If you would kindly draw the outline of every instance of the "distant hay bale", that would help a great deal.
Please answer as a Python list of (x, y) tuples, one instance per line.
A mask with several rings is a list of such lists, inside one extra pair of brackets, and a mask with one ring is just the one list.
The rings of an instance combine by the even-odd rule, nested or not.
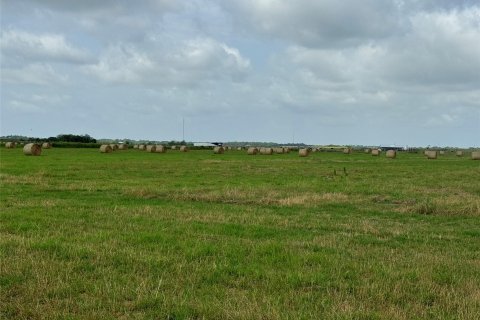
[(112, 151), (117, 151), (119, 148), (120, 147), (116, 144), (110, 144), (110, 146), (112, 149)]
[(258, 151), (259, 150), (255, 147), (249, 147), (247, 151), (247, 154), (250, 155), (257, 155)]
[(299, 156), (302, 157), (307, 157), (309, 154), (309, 150), (306, 148), (301, 148), (303, 149), (299, 149)]
[(141, 143), (138, 147), (138, 149), (143, 151), (146, 150), (146, 145), (142, 144)]
[(367, 154), (369, 154), (371, 151), (371, 149), (369, 148), (367, 148), (363, 151)]
[(463, 157), (463, 151), (457, 151), (456, 154), (457, 157)]
[(480, 151), (473, 151), (471, 154), (471, 159), (474, 160), (480, 160)]
[(260, 148), (260, 154), (263, 155), (272, 155), (273, 153), (273, 148), (267, 147), (264, 147)]
[(225, 150), (222, 146), (218, 146), (214, 147), (213, 152), (214, 150), (214, 154), (223, 154)]
[(161, 145), (156, 145), (155, 148), (156, 146), (155, 151), (157, 153), (166, 153), (167, 149), (165, 146)]
[(189, 150), (187, 146), (183, 145), (184, 146), (180, 146), (180, 152), (188, 152)]
[(381, 150), (379, 149), (372, 149), (371, 152), (372, 156), (379, 156), (381, 152)]
[(46, 142), (44, 142), (41, 147), (43, 148), (41, 149), (50, 149), (52, 147), (50, 143)]
[(138, 149), (139, 147), (138, 143), (137, 145), (136, 143), (133, 147), (134, 149)]
[(437, 151), (431, 150), (427, 150), (426, 149), (425, 154), (428, 160), (429, 159), (437, 159), (438, 153)]
[(103, 153), (111, 153), (113, 151), (110, 145), (101, 145), (100, 148), (100, 152)]
[(286, 154), (290, 153), (290, 148), (286, 147), (283, 147), (284, 151), (284, 153), (288, 153)]
[(396, 150), (388, 150), (386, 153), (386, 157), (389, 158), (393, 159), (396, 158), (397, 153)]
[(156, 152), (156, 146), (154, 145), (147, 145), (146, 150), (147, 152), (152, 153)]
[(244, 149), (241, 147), (237, 147), (237, 151), (242, 151)]
[(26, 144), (23, 148), (23, 152), (25, 155), (40, 156), (42, 150), (40, 145), (35, 143), (28, 143), (30, 144)]
[(128, 150), (128, 145), (126, 144), (119, 144), (118, 147), (119, 150)]
[(277, 147), (273, 149), (276, 154), (282, 154), (284, 153), (284, 149), (280, 147)]
[(352, 153), (352, 149), (350, 148), (344, 148), (343, 151), (344, 154), (351, 154)]
[(16, 143), (14, 142), (6, 142), (5, 147), (6, 148), (14, 148), (16, 147)]
[(444, 155), (445, 153), (446, 152), (442, 150), (440, 151), (439, 152), (440, 155)]
[(171, 150), (176, 150), (178, 148), (175, 146), (171, 146)]

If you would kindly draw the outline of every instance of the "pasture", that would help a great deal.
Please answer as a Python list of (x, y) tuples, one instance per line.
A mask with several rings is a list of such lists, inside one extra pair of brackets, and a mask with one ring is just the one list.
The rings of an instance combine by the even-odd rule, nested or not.
[(307, 157), (299, 157), (298, 153), (250, 156), (244, 151), (227, 151), (223, 154), (193, 150), (187, 153), (171, 150), (164, 154), (132, 150), (102, 154), (96, 149), (47, 149), (38, 157), (25, 157), (20, 149), (1, 149), (0, 169), (0, 319), (443, 319), (478, 319), (480, 315), (480, 162), (449, 153), (429, 161), (421, 154), (399, 153), (394, 160), (362, 153), (314, 153)]

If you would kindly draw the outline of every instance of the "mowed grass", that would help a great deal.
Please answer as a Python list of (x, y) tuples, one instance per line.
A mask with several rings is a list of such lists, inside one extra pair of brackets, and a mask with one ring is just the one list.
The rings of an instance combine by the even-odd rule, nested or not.
[(480, 162), (448, 154), (436, 160), (427, 160), (420, 154), (401, 154), (394, 160), (364, 154), (316, 153), (300, 159), (296, 153), (268, 156), (247, 156), (244, 152), (232, 151), (216, 156), (212, 151), (170, 152), (163, 154), (150, 154), (136, 150), (102, 154), (92, 149), (44, 149), (41, 157), (27, 157), (18, 149), (1, 149), (0, 278), (0, 318), (15, 319), (474, 319), (480, 318)]

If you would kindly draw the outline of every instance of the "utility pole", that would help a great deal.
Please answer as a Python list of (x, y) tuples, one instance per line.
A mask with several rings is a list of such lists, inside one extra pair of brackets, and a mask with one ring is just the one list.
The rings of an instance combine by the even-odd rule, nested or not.
[(185, 134), (184, 136), (185, 132), (185, 128), (184, 124), (185, 126), (184, 118), (182, 118), (182, 141), (185, 141)]

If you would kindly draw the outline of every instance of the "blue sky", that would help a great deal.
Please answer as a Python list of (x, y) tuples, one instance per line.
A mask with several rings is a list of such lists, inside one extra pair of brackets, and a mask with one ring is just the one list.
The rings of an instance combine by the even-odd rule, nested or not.
[(182, 119), (185, 119), (185, 138), (190, 141), (263, 141), (326, 144), (480, 146), (480, 5), (478, 1), (406, 0), (322, 1), (230, 0), (68, 1), (45, 0), (13, 1), (1, 0), (1, 135), (53, 136), (62, 133), (89, 134), (98, 138), (121, 138), (169, 140), (182, 138)]

